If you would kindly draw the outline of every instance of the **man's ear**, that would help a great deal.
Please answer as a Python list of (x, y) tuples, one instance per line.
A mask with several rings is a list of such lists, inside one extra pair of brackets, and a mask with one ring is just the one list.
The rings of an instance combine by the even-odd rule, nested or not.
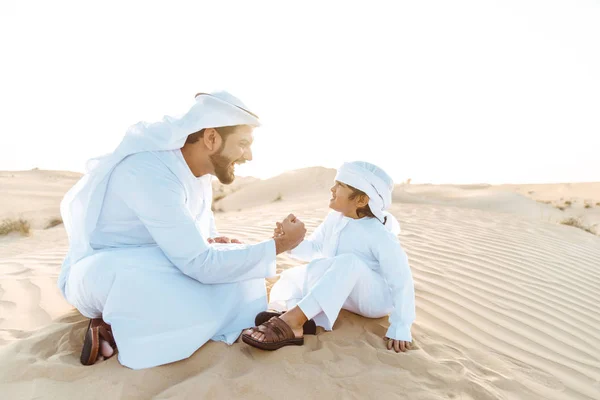
[(204, 144), (208, 149), (210, 151), (215, 151), (219, 149), (221, 145), (221, 141), (222, 139), (219, 133), (213, 128), (206, 128), (204, 132), (203, 138)]

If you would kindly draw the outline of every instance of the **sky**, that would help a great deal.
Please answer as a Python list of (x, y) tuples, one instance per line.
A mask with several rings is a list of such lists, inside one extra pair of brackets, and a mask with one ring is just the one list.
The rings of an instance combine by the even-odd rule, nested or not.
[(318, 165), (335, 168), (345, 161), (366, 160), (383, 167), (398, 183), (408, 179), (423, 183), (534, 183), (600, 181), (600, 0), (492, 0), (346, 1), (238, 1), (105, 1), (101, 2), (2, 0), (0, 9), (0, 170), (52, 169), (84, 172), (85, 160), (113, 151), (130, 125), (185, 113), (193, 103), (195, 93), (225, 89), (243, 100), (262, 120), (263, 126), (255, 131), (254, 160), (237, 169), (238, 174), (268, 178), (289, 170)]

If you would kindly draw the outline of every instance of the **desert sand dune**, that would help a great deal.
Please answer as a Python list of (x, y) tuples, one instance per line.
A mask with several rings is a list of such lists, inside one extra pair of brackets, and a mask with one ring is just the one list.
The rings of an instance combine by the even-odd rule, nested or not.
[[(55, 284), (68, 244), (62, 225), (49, 229), (34, 227), (29, 238), (11, 234), (0, 239), (0, 390), (3, 398), (322, 398), (429, 399), (600, 399), (600, 238), (576, 227), (561, 225), (559, 219), (572, 212), (593, 215), (600, 209), (600, 184), (564, 185), (539, 185), (504, 186), (398, 185), (391, 210), (402, 225), (401, 241), (408, 254), (416, 285), (417, 320), (413, 327), (415, 349), (404, 355), (386, 351), (382, 337), (388, 324), (386, 319), (366, 319), (343, 311), (333, 331), (307, 337), (305, 346), (264, 353), (238, 342), (232, 346), (211, 342), (185, 361), (142, 371), (133, 371), (119, 365), (116, 357), (88, 368), (78, 364), (86, 320), (62, 299)], [(215, 213), (220, 233), (251, 243), (270, 238), (274, 223), (292, 212), (305, 221), (310, 232), (327, 216), (327, 190), (335, 172), (319, 168), (301, 170), (268, 180), (250, 182), (217, 202), (227, 211)], [(3, 213), (10, 204), (12, 213), (32, 212), (36, 203), (47, 206), (36, 226), (56, 213), (61, 191), (73, 183), (76, 176), (33, 171), (16, 179), (21, 192), (7, 186), (5, 174), (1, 172)], [(583, 206), (563, 211), (537, 200), (558, 202), (561, 198)], [(284, 255), (278, 257), (278, 272), (300, 263)], [(19, 193), (28, 193), (28, 202), (14, 202)], [(595, 205), (586, 209), (583, 200)]]

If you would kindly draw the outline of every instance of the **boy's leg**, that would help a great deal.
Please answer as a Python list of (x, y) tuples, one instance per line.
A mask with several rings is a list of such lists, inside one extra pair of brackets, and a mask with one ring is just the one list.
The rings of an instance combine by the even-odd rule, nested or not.
[(304, 295), (303, 290), (304, 282), (306, 279), (306, 270), (307, 266), (303, 265), (289, 269), (283, 272), (278, 280), (271, 289), (269, 297), (269, 309), (282, 312), (294, 307), (297, 303)]
[(308, 319), (314, 318), (315, 322), (327, 330), (331, 330), (338, 316), (340, 311), (355, 288), (364, 279), (368, 279), (373, 272), (368, 266), (357, 257), (349, 254), (334, 256), (331, 260), (331, 264), (322, 276), (317, 280), (308, 293), (298, 304), (299, 307)]
[(383, 276), (369, 268), (369, 271), (365, 271), (353, 289), (342, 308), (365, 317), (372, 318), (380, 318), (389, 315), (393, 309), (393, 303), (390, 290)]
[[(311, 288), (306, 296), (298, 302), (297, 306), (292, 308), (280, 317), (292, 330), (296, 338), (302, 337), (303, 333), (302, 325), (307, 321), (314, 318), (315, 322), (330, 331), (342, 307), (356, 284), (362, 276), (371, 271), (367, 265), (354, 255), (346, 254), (327, 259), (319, 260), (312, 275), (310, 269), (307, 273), (307, 287)], [(260, 331), (260, 327), (256, 327), (243, 332), (255, 341), (261, 342), (267, 340), (267, 336)], [(324, 272), (318, 279), (317, 272)]]
[(332, 257), (328, 259), (318, 259), (306, 265), (295, 267), (287, 270), (282, 273), (279, 280), (275, 283), (270, 292), (269, 301), (269, 309), (280, 311), (286, 311), (294, 307), (303, 298), (325, 273), (334, 260)]

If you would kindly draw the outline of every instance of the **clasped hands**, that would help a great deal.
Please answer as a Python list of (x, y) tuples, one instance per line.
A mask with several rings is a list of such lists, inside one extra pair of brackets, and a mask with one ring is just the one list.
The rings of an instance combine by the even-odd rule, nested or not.
[(290, 214), (281, 222), (277, 222), (274, 230), (273, 239), (275, 240), (276, 248), (276, 253), (279, 254), (285, 251), (291, 250), (300, 244), (304, 240), (306, 233), (306, 229), (304, 223), (298, 218), (292, 214)]

